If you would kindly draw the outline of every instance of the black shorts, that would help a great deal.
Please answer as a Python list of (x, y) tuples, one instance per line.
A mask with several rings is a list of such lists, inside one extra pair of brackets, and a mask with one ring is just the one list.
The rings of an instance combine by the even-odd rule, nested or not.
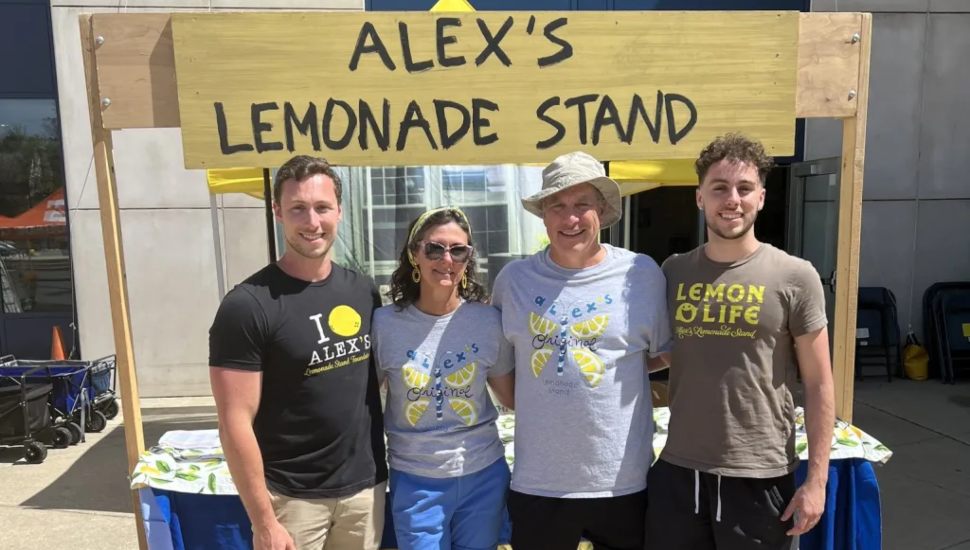
[(775, 478), (761, 479), (718, 476), (676, 466), (659, 459), (651, 468), (648, 475), (648, 499), (645, 548), (650, 550), (705, 549), (730, 550), (786, 550), (792, 547), (794, 538), (785, 534), (793, 525), (793, 519), (782, 522), (780, 518), (795, 492), (794, 473)]
[(537, 496), (511, 491), (507, 501), (512, 524), (511, 546), (516, 550), (576, 550), (581, 538), (589, 540), (596, 549), (640, 550), (643, 546), (646, 491), (617, 497), (593, 498), (560, 498)]

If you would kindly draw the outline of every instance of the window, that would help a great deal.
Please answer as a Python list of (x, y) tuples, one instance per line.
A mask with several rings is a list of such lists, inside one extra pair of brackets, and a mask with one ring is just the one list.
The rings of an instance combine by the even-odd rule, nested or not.
[(72, 312), (71, 267), (66, 212), (63, 166), (55, 99), (0, 99), (0, 286), (2, 290), (2, 310), (7, 313), (36, 312)]
[(459, 205), (480, 204), (488, 202), (504, 202), (506, 198), (506, 187), (501, 166), (469, 166), (465, 167), (442, 167), (441, 172), (441, 183), (443, 203)]
[(391, 206), (415, 204), (422, 204), (425, 200), (425, 182), (424, 171), (422, 167), (381, 167), (372, 169), (370, 181), (373, 206), (380, 206), (384, 205)]

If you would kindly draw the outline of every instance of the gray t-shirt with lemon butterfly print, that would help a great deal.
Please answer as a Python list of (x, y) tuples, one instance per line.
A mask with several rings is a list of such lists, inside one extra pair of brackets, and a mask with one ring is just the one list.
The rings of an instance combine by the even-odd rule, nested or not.
[(583, 269), (566, 269), (552, 262), (547, 250), (507, 265), (495, 280), (492, 302), (502, 310), (503, 331), (514, 347), (516, 420), (512, 490), (531, 495), (566, 498), (594, 498), (620, 496), (644, 490), (652, 452), (653, 418), (646, 359), (668, 348), (671, 339), (667, 313), (665, 279), (657, 264), (647, 256), (603, 244), (608, 254), (598, 265)]
[(478, 303), (464, 302), (453, 312), (440, 316), (429, 315), (412, 306), (401, 309), (392, 304), (375, 310), (373, 321), (373, 338), (378, 375), (388, 381), (385, 418), (390, 468), (410, 474), (436, 478), (455, 477), (478, 472), (505, 455), (495, 423), (498, 414), (487, 391), (486, 379), (508, 374), (512, 371), (511, 349), (502, 333), (499, 312), (493, 307)]

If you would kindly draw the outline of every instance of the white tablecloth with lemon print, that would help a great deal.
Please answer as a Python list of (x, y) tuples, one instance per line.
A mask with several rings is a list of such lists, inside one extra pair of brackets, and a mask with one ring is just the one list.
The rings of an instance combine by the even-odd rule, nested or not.
[[(180, 492), (225, 495), (237, 494), (224, 458), (221, 447), (193, 448), (178, 448), (170, 446), (155, 446), (142, 454), (131, 478), (132, 489), (151, 487)], [(848, 423), (837, 420), (834, 429), (830, 459), (863, 458), (871, 462), (886, 463), (893, 453), (873, 437)], [(514, 413), (500, 414), (497, 422), (500, 437), (505, 446), (507, 462), (514, 467), (514, 445), (513, 441), (515, 421)], [(655, 431), (654, 440), (655, 457), (659, 455), (666, 441), (669, 418), (669, 408), (663, 407), (654, 409)], [(807, 459), (807, 436), (804, 425), (804, 411), (800, 406), (796, 411), (796, 448), (801, 459)]]

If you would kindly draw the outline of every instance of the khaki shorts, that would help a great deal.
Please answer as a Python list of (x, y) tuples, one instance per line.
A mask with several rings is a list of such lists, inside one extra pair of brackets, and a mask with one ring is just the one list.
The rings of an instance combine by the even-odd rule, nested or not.
[(277, 519), (289, 532), (298, 550), (349, 549), (377, 550), (380, 545), (384, 523), (386, 481), (347, 497), (312, 499), (293, 498), (269, 490), (270, 497)]

